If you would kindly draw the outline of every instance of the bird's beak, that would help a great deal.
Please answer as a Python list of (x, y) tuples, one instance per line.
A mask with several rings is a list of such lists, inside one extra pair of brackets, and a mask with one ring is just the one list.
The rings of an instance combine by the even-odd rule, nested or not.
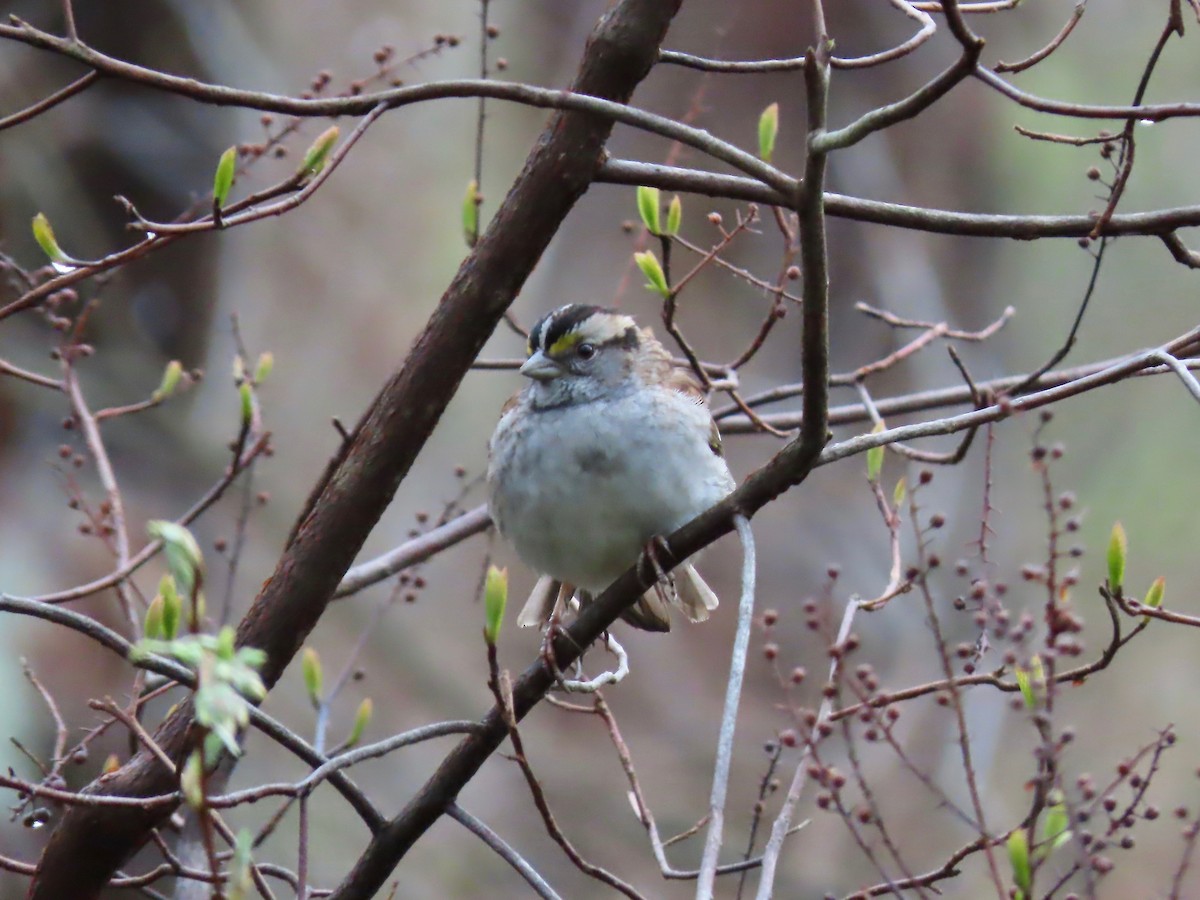
[(548, 381), (558, 377), (563, 374), (564, 370), (561, 364), (548, 356), (541, 350), (536, 350), (525, 362), (520, 368), (520, 373), (525, 376), (540, 381)]

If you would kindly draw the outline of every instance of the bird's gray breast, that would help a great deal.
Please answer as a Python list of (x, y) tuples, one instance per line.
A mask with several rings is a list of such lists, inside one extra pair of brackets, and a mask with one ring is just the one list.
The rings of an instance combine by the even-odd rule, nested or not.
[(575, 447), (572, 454), (574, 463), (580, 474), (594, 477), (605, 478), (616, 476), (626, 471), (627, 465), (620, 455), (605, 446), (585, 445)]

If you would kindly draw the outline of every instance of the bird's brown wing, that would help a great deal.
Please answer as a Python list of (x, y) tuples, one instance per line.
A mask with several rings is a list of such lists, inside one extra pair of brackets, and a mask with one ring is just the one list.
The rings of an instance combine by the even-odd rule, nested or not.
[(699, 405), (706, 405), (706, 396), (702, 384), (690, 367), (676, 364), (672, 361), (665, 375), (665, 381), (667, 386), (691, 399)]
[(640, 332), (642, 349), (640, 362), (642, 379), (649, 384), (660, 383), (682, 394), (700, 405), (706, 405), (706, 395), (701, 381), (689, 366), (677, 364), (667, 350), (657, 339), (650, 328), (642, 328)]
[[(707, 398), (700, 381), (693, 370), (689, 367), (678, 365), (672, 362), (671, 367), (666, 374), (665, 383), (672, 389), (680, 393), (700, 406), (707, 406)], [(716, 456), (723, 456), (722, 439), (716, 421), (711, 419), (710, 432), (708, 440), (709, 446)]]

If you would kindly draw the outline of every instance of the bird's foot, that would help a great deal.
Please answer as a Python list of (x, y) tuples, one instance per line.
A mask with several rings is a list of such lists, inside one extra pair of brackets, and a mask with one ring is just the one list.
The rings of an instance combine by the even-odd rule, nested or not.
[(653, 588), (658, 596), (665, 602), (678, 604), (678, 598), (673, 578), (664, 568), (659, 558), (660, 554), (670, 552), (665, 537), (656, 534), (646, 543), (638, 560), (639, 576), (647, 580), (650, 574), (654, 575)]
[(603, 672), (594, 678), (585, 680), (581, 678), (573, 680), (559, 679), (558, 683), (562, 690), (572, 693), (596, 693), (601, 687), (611, 684), (617, 684), (627, 676), (629, 671), (628, 658), (626, 651), (609, 632), (605, 632), (603, 638), (606, 647), (617, 659), (617, 665), (614, 670)]
[[(560, 637), (574, 644), (567, 629), (562, 622), (562, 613), (560, 608), (556, 607), (546, 625), (543, 635), (540, 650), (540, 656), (544, 664), (558, 685), (563, 687), (568, 682), (558, 662), (554, 646), (555, 640)], [(580, 667), (579, 656), (572, 664), (575, 674), (579, 675)]]

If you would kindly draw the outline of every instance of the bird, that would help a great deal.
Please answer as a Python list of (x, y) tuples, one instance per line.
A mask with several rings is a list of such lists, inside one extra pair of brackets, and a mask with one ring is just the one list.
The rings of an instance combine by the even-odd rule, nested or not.
[[(654, 544), (733, 492), (736, 484), (723, 455), (720, 435), (699, 379), (690, 368), (675, 362), (650, 329), (640, 327), (630, 315), (593, 305), (569, 304), (545, 314), (528, 333), (527, 358), (519, 370), (530, 381), (506, 403), (489, 444), (487, 480), (489, 511), (501, 535), (512, 544), (519, 558), (541, 576), (517, 620), (522, 627), (547, 625), (573, 600), (586, 605), (649, 550), (652, 562)], [(692, 565), (686, 563), (673, 574), (673, 590), (653, 588), (623, 612), (622, 618), (635, 628), (662, 633), (671, 629), (670, 606), (675, 606), (692, 622), (705, 621), (719, 600)]]

